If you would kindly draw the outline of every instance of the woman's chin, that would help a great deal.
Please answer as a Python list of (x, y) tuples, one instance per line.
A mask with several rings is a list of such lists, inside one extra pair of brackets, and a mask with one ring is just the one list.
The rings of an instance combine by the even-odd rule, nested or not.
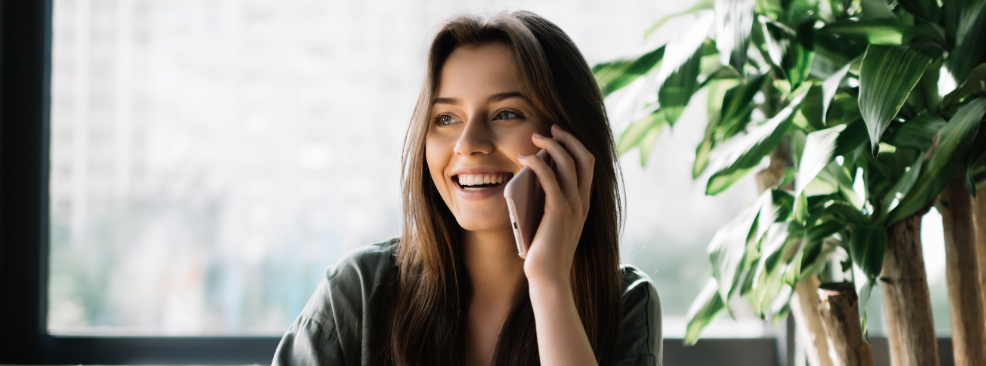
[(460, 213), (455, 215), (458, 224), (463, 230), (472, 231), (491, 231), (510, 230), (510, 224), (509, 217), (505, 214), (500, 217), (501, 215), (479, 213), (465, 214)]

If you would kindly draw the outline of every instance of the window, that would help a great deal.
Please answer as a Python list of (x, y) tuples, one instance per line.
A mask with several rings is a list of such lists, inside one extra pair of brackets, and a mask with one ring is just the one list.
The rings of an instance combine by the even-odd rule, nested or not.
[[(280, 336), (301, 309), (324, 270), (348, 249), (399, 234), (398, 177), (400, 144), (420, 82), (428, 37), (440, 20), (460, 11), (498, 10), (521, 4), (382, 4), (358, 2), (307, 2), (67, 0), (3, 5), (1, 160), (2, 217), (0, 363), (267, 363)], [(752, 182), (718, 198), (703, 197), (701, 187), (689, 179), (690, 159), (655, 159), (643, 170), (634, 151), (622, 158), (628, 205), (623, 260), (638, 265), (656, 281), (664, 303), (665, 362), (731, 362), (739, 357), (755, 364), (773, 363), (779, 348), (773, 328), (740, 312), (738, 322), (722, 317), (695, 348), (680, 347), (687, 308), (709, 273), (704, 247), (716, 229), (753, 198)], [(587, 1), (556, 3), (546, 1), (522, 4), (560, 25), (579, 45), (590, 64), (615, 57), (642, 44), (642, 33), (658, 15), (688, 7), (627, 0), (617, 5)], [(682, 123), (660, 141), (653, 156), (690, 156), (702, 126)], [(630, 121), (618, 97), (608, 102), (614, 129), (619, 132)], [(693, 108), (682, 118), (704, 120), (702, 108)]]

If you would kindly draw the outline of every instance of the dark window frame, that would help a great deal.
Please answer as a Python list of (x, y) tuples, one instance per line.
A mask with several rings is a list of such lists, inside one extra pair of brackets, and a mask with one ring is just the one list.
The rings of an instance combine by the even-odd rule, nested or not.
[[(146, 337), (54, 336), (47, 333), (48, 218), (49, 128), (51, 25), (52, 0), (5, 0), (0, 3), (0, 364), (154, 364), (268, 364), (281, 337)], [(691, 347), (684, 347), (680, 339), (666, 339), (664, 343), (664, 363), (669, 364), (714, 365), (793, 365), (793, 325), (789, 320), (777, 337), (745, 339), (704, 339)], [(872, 338), (876, 365), (888, 365), (886, 338)], [(950, 338), (939, 339), (942, 366), (953, 364)]]

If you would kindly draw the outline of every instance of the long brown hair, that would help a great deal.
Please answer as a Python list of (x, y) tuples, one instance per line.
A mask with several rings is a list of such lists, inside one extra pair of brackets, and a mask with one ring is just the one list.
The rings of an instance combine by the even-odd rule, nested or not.
[[(601, 94), (589, 67), (571, 39), (557, 26), (530, 12), (521, 11), (482, 18), (474, 16), (458, 16), (446, 22), (431, 43), (425, 80), (405, 139), (402, 162), (403, 226), (397, 260), (400, 271), (387, 316), (376, 335), (374, 364), (407, 365), (461, 365), (464, 361), (464, 331), (472, 288), (461, 254), (460, 228), (436, 189), (425, 160), (425, 140), (429, 125), (432, 104), (443, 63), (456, 47), (501, 42), (511, 48), (531, 102), (545, 120), (558, 124), (578, 138), (595, 157), (590, 207), (574, 259), (571, 280), (577, 309), (598, 362), (603, 365), (612, 363), (618, 351), (622, 319), (621, 282), (618, 241), (622, 206), (617, 183), (619, 169), (613, 140)], [(519, 292), (501, 330), (494, 354), (494, 365), (539, 365), (534, 315), (526, 287)]]

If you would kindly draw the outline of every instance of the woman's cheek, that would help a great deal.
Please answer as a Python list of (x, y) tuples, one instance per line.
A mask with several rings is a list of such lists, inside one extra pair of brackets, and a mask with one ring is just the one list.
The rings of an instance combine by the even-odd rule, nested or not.
[(448, 198), (447, 194), (450, 187), (448, 187), (444, 172), (448, 166), (450, 154), (442, 148), (442, 144), (433, 137), (429, 137), (426, 141), (426, 164), (430, 175), (437, 189), (444, 200), (448, 203)]

